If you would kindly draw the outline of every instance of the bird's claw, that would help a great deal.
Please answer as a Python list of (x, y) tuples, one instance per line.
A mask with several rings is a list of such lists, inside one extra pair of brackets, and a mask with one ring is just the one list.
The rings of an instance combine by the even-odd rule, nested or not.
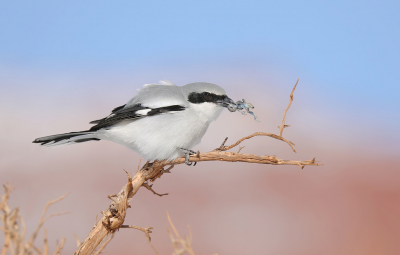
[(189, 161), (190, 156), (193, 155), (198, 154), (195, 151), (187, 149), (182, 148), (178, 148), (183, 152), (184, 152), (185, 156), (185, 164), (189, 166), (191, 166), (193, 163), (193, 166), (196, 166), (197, 162), (194, 162), (194, 163)]

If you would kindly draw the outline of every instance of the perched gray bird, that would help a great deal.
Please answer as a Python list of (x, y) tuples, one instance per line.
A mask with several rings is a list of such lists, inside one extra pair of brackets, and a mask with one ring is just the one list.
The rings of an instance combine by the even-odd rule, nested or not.
[(35, 139), (32, 143), (39, 143), (44, 146), (53, 146), (67, 144), (72, 144), (90, 141), (108, 140), (125, 146), (135, 151), (148, 161), (159, 160), (172, 160), (186, 154), (186, 163), (189, 164), (189, 154), (194, 153), (191, 149), (201, 141), (211, 122), (217, 119), (224, 107), (235, 104), (226, 94), (224, 89), (214, 84), (201, 82), (188, 84), (184, 86), (179, 86), (164, 80), (161, 84), (147, 84), (127, 103), (112, 110), (111, 114), (104, 118), (90, 122), (90, 124), (97, 124), (86, 131), (74, 132), (43, 137)]

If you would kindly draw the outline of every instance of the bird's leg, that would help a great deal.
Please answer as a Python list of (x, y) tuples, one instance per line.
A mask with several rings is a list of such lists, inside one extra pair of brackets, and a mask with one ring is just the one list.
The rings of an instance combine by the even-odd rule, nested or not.
[[(194, 163), (193, 162), (189, 162), (190, 155), (193, 155), (198, 154), (192, 150), (181, 148), (177, 148), (180, 150), (185, 154), (185, 164), (189, 166), (190, 166)], [(194, 166), (198, 163), (196, 161), (193, 166)]]

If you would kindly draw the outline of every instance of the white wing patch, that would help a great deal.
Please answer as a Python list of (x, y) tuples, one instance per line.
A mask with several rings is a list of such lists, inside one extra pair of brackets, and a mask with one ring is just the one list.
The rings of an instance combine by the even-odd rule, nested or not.
[(148, 112), (152, 110), (153, 109), (144, 109), (136, 111), (136, 114), (142, 115), (146, 115)]

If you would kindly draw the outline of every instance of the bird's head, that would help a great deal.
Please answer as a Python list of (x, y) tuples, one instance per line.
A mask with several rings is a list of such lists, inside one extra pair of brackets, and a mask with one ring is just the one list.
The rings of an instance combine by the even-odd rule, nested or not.
[(225, 90), (219, 86), (214, 84), (208, 83), (199, 82), (197, 83), (193, 83), (185, 85), (185, 90), (187, 95), (187, 99), (190, 103), (194, 104), (198, 104), (198, 105), (206, 103), (211, 103), (217, 106), (227, 107), (230, 104), (235, 102), (227, 96)]
[(226, 94), (225, 90), (219, 86), (214, 84), (201, 82), (196, 82), (198, 83), (193, 83), (183, 86), (183, 90), (188, 102), (191, 103), (191, 107), (196, 111), (198, 115), (204, 116), (206, 120), (212, 121), (216, 119), (222, 111), (223, 107), (227, 107), (232, 103), (234, 103)]

